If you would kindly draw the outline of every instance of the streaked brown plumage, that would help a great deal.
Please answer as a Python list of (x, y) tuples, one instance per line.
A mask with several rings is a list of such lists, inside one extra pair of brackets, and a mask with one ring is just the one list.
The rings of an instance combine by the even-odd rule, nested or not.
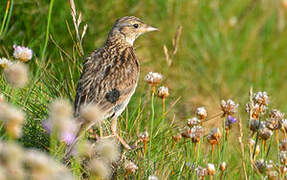
[[(77, 91), (75, 99), (75, 116), (78, 116), (82, 105), (85, 105), (90, 103), (97, 104), (102, 111), (105, 112), (105, 118), (111, 117), (114, 122), (112, 126), (116, 126), (116, 118), (123, 112), (135, 90), (138, 80), (140, 67), (133, 48), (133, 41), (142, 34), (149, 31), (158, 30), (143, 23), (143, 21), (138, 18), (131, 16), (126, 16), (117, 20), (109, 34), (104, 46), (93, 52), (91, 54), (85, 61), (82, 74), (78, 83)], [(118, 139), (123, 143), (122, 139)], [(127, 145), (123, 144), (127, 148)]]

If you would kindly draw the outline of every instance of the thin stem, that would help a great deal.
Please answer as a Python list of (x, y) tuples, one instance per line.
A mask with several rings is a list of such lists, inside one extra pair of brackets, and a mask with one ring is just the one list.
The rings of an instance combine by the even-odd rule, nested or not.
[(5, 13), (2, 23), (0, 33), (0, 40), (2, 35), (6, 22), (7, 16), (8, 16), (8, 12), (10, 5), (10, 0), (8, 0), (6, 7)]
[(50, 3), (49, 11), (48, 16), (47, 25), (45, 39), (44, 45), (41, 55), (41, 60), (43, 60), (45, 56), (45, 53), (47, 48), (49, 37), (50, 27), (51, 21), (51, 17), (54, 1), (55, 0), (51, 0)]

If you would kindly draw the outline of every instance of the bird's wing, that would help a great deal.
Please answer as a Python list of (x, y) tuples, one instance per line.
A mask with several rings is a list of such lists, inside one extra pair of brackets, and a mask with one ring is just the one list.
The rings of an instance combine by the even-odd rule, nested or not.
[(119, 53), (113, 53), (105, 51), (104, 49), (100, 49), (94, 53), (86, 60), (81, 77), (78, 84), (77, 91), (75, 99), (75, 115), (77, 116), (79, 113), (81, 105), (92, 103), (94, 104), (98, 104), (101, 109), (106, 113), (106, 116), (110, 116), (116, 110), (125, 107), (121, 107), (126, 100), (129, 99), (133, 92), (137, 83), (139, 71), (139, 65), (132, 48), (128, 48)]

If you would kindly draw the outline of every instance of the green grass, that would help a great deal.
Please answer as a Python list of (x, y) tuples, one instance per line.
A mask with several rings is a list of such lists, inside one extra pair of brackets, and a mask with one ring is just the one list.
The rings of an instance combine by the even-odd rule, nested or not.
[[(110, 0), (102, 1), (86, 0), (75, 2), (78, 11), (82, 12), (83, 18), (82, 29), (84, 24), (88, 24), (88, 29), (83, 41), (83, 48), (85, 56), (103, 44), (110, 28), (115, 20), (126, 15), (134, 15), (141, 18), (147, 23), (157, 27), (160, 31), (144, 35), (135, 42), (136, 52), (141, 64), (141, 75), (139, 85), (127, 109), (120, 118), (119, 128), (124, 139), (135, 142), (140, 132), (147, 130), (152, 135), (147, 154), (144, 156), (137, 150), (127, 153), (127, 158), (137, 163), (140, 168), (135, 176), (138, 179), (145, 179), (150, 174), (154, 173), (163, 178), (179, 179), (192, 176), (191, 169), (184, 164), (194, 160), (197, 154), (193, 154), (192, 143), (185, 143), (181, 142), (172, 148), (171, 137), (186, 123), (186, 119), (194, 115), (195, 108), (199, 106), (206, 106), (210, 117), (219, 112), (220, 108), (219, 104), (221, 99), (231, 98), (240, 104), (240, 111), (238, 115), (243, 121), (244, 135), (244, 143), (248, 143), (248, 132), (246, 128), (248, 116), (244, 111), (245, 105), (248, 101), (248, 91), (251, 86), (257, 91), (266, 90), (271, 96), (271, 106), (285, 111), (287, 107), (286, 83), (287, 53), (287, 28), (279, 24), (286, 24), (287, 10), (283, 8), (280, 1), (224, 0), (153, 0), (138, 1), (134, 0)], [(33, 59), (27, 63), (30, 68), (30, 82), (24, 89), (12, 89), (6, 82), (2, 74), (0, 78), (0, 91), (8, 98), (9, 102), (23, 108), (27, 115), (27, 120), (20, 143), (27, 148), (33, 147), (49, 151), (49, 137), (43, 132), (41, 121), (47, 118), (47, 107), (52, 100), (58, 97), (64, 97), (73, 102), (77, 82), (80, 76), (83, 60), (76, 46), (77, 42), (72, 20), (69, 1), (51, 0), (24, 0), (10, 1), (10, 8), (6, 11), (7, 0), (1, 0), (0, 5), (0, 57), (8, 57), (12, 59), (13, 44), (17, 44), (27, 46), (35, 51)], [(168, 114), (162, 118), (161, 99), (155, 98), (151, 109), (151, 94), (149, 86), (143, 81), (143, 76), (150, 71), (155, 71), (164, 74), (163, 85), (169, 86), (170, 94), (167, 100), (166, 109), (171, 108)], [(243, 179), (244, 175), (241, 165), (241, 154), (237, 137), (239, 131), (235, 128), (229, 135), (235, 142), (231, 145), (227, 142), (224, 159), (228, 165), (228, 170), (225, 175), (226, 179), (232, 178)], [(168, 49), (172, 49), (172, 40), (179, 24), (183, 28), (177, 52), (170, 67), (166, 63), (162, 45), (167, 44)], [(201, 165), (205, 166), (208, 153), (206, 137), (201, 145), (199, 161)], [(207, 131), (213, 126), (221, 127), (222, 120), (216, 119), (206, 125)], [(249, 178), (259, 178), (247, 164)], [(231, 25), (229, 20), (233, 17), (237, 17), (236, 25)], [(119, 176), (123, 177), (123, 169), (119, 169)], [(214, 155), (216, 164), (217, 156), (217, 150)], [(246, 146), (246, 157), (249, 150)], [(171, 105), (180, 98), (174, 106)], [(270, 151), (275, 152), (272, 146)]]

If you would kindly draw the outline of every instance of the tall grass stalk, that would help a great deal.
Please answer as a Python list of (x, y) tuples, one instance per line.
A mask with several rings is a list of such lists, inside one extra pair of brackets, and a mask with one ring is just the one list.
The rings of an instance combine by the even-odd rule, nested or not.
[(2, 34), (4, 30), (5, 26), (9, 25), (8, 24), (7, 16), (8, 18), (9, 16), (8, 17), (9, 12), (11, 13), (11, 11), (8, 10), (10, 9), (10, 0), (8, 0), (6, 7), (6, 8), (3, 20), (2, 21), (0, 32), (0, 41), (2, 38)]
[(52, 11), (54, 3), (54, 0), (51, 0), (50, 3), (48, 15), (46, 30), (45, 40), (44, 42), (44, 46), (41, 53), (41, 58), (42, 62), (44, 60), (47, 47), (49, 39), (50, 28), (51, 20)]

